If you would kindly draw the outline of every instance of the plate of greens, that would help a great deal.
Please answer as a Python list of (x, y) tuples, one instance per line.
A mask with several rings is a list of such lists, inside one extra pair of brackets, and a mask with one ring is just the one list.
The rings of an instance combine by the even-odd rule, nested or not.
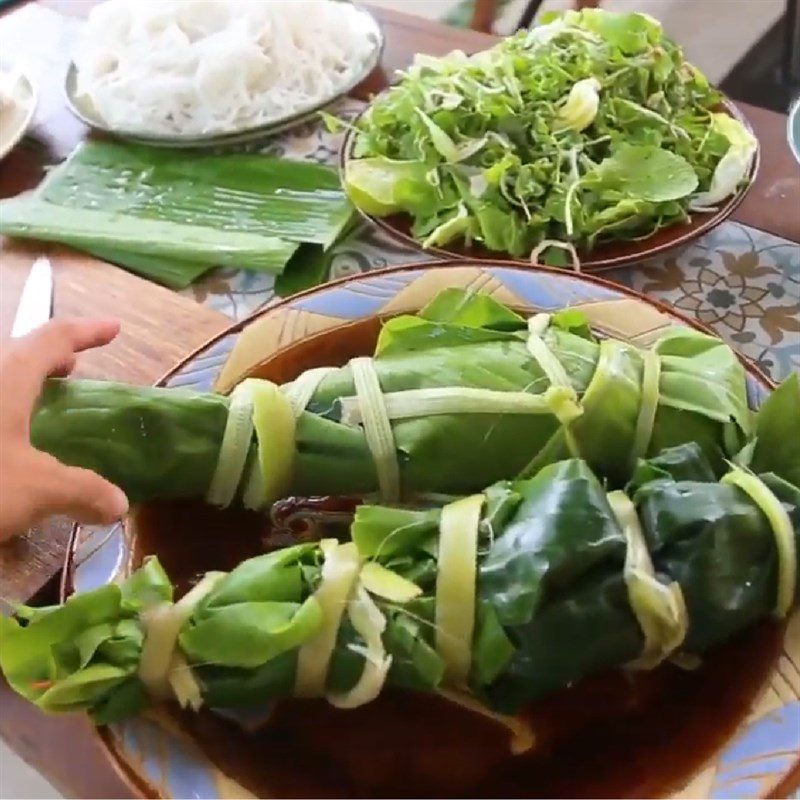
[(457, 51), (439, 59), (419, 54), (397, 84), (380, 94), (348, 130), (341, 154), (342, 182), (357, 208), (392, 235), (435, 253), (477, 258), (504, 255), (521, 261), (591, 270), (620, 266), (683, 244), (720, 223), (736, 208), (753, 180), (758, 166), (758, 143), (742, 114), (684, 57), (681, 48), (665, 35), (659, 22), (647, 15), (591, 9), (549, 16), (544, 25), (506, 38), (490, 49), (469, 56)]

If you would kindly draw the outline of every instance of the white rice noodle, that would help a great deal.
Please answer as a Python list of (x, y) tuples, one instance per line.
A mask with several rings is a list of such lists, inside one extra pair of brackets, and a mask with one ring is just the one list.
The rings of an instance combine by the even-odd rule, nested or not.
[(77, 91), (111, 127), (136, 133), (201, 135), (257, 126), (302, 111), (333, 96), (351, 82), (376, 46), (365, 30), (358, 11), (348, 3), (331, 0), (110, 0), (92, 9), (73, 57), (77, 70)]

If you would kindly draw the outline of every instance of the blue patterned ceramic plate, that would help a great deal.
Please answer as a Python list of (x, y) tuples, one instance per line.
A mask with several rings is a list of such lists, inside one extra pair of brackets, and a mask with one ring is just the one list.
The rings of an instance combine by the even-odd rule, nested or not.
[[(502, 262), (469, 265), (464, 262), (445, 265), (414, 265), (338, 281), (291, 298), (257, 314), (216, 337), (164, 377), (160, 384), (227, 391), (256, 368), (268, 371), (271, 359), (291, 345), (321, 335), (330, 343), (339, 328), (360, 320), (416, 311), (444, 287), (456, 286), (484, 292), (507, 304), (529, 311), (550, 311), (569, 306), (580, 307), (597, 331), (640, 344), (650, 344), (666, 327), (677, 324), (698, 326), (666, 306), (649, 300), (625, 288), (593, 278), (551, 270), (534, 271)], [(795, 613), (787, 627), (771, 675), (751, 704), (733, 738), (672, 797), (689, 798), (762, 798), (789, 791), (800, 766), (800, 613)], [(165, 797), (227, 798), (251, 795), (204, 756), (197, 746), (163, 716), (134, 719), (101, 733), (112, 757), (131, 774), (145, 791)], [(63, 594), (94, 588), (126, 574), (132, 554), (123, 527), (84, 529), (75, 533), (65, 573)], [(756, 408), (770, 389), (770, 382), (753, 366), (747, 363), (750, 404)]]

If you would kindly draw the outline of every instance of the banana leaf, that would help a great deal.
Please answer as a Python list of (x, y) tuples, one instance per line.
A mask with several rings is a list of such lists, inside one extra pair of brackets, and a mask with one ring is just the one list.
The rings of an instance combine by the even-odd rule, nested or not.
[[(474, 620), (467, 687), (450, 685), (437, 636), (437, 574), (443, 568), (440, 526), (446, 511), (365, 505), (358, 508), (350, 532), (361, 562), (356, 587), (365, 587), (367, 566), (378, 566), (417, 585), (417, 596), (388, 600), (377, 589), (368, 589), (384, 624), (380, 643), (391, 658), (385, 685), (430, 692), (468, 688), (474, 700), (493, 712), (516, 713), (524, 704), (609, 668), (635, 668), (646, 639), (626, 583), (626, 536), (602, 480), (582, 459), (568, 459), (547, 466), (531, 478), (494, 484), (484, 491), (477, 539), (475, 596), (460, 612)], [(659, 586), (679, 585), (689, 622), (672, 648), (699, 655), (774, 613), (778, 583), (777, 530), (751, 495), (720, 477), (699, 446), (689, 443), (638, 462), (628, 492)], [(268, 700), (295, 695), (301, 651), (323, 628), (320, 590), (327, 554), (323, 543), (305, 543), (249, 559), (227, 574), (213, 574), (214, 585), (193, 607), (170, 646), (180, 661), (171, 661), (170, 676), (190, 673), (197, 689), (194, 707), (261, 709)], [(64, 606), (37, 610), (23, 607), (0, 623), (0, 667), (15, 690), (50, 714), (89, 710), (100, 723), (127, 717), (155, 700), (143, 686), (142, 657), (152, 630), (145, 621), (154, 608), (172, 608), (172, 589), (156, 558), (150, 557), (128, 580), (71, 598)], [(334, 699), (356, 687), (367, 666), (363, 637), (345, 617), (336, 631), (320, 692)], [(800, 545), (800, 488), (768, 472), (759, 478), (779, 500), (790, 521), (795, 567)], [(795, 581), (791, 601), (799, 600)]]
[(34, 193), (0, 203), (0, 233), (67, 244), (174, 288), (184, 288), (214, 265), (280, 273), (301, 244), (316, 245), (324, 252), (344, 233), (353, 217), (353, 209), (340, 188), (335, 170), (322, 165), (297, 162), (255, 154), (198, 154), (116, 142), (94, 141), (82, 143), (66, 161), (52, 170)]
[(35, 196), (15, 198), (0, 203), (0, 234), (62, 243), (84, 250), (98, 252), (110, 250), (125, 253), (133, 253), (149, 261), (151, 275), (159, 258), (167, 259), (169, 264), (166, 280), (173, 274), (176, 262), (188, 262), (193, 270), (202, 265), (210, 268), (215, 266), (246, 267), (251, 270), (278, 273), (298, 247), (297, 243), (251, 231), (223, 230), (153, 218), (139, 218), (102, 208), (84, 209), (52, 204)]
[[(403, 496), (410, 498), (421, 493), (468, 494), (501, 479), (528, 474), (571, 455), (580, 456), (612, 486), (622, 487), (630, 477), (636, 458), (687, 442), (697, 442), (717, 472), (753, 438), (753, 421), (747, 405), (745, 371), (733, 352), (718, 339), (686, 328), (670, 330), (653, 346), (652, 353), (614, 340), (596, 340), (578, 311), (555, 314), (541, 336), (570, 387), (575, 390), (581, 416), (566, 425), (549, 405), (538, 413), (500, 413), (484, 407), (449, 413), (422, 412), (390, 422)], [(70, 464), (93, 469), (119, 485), (137, 502), (163, 497), (203, 497), (214, 473), (225, 426), (227, 398), (184, 391), (79, 381), (50, 381), (32, 421), (31, 435), (35, 446)], [(545, 402), (552, 381), (529, 351), (527, 321), (487, 296), (448, 289), (418, 314), (389, 319), (380, 334), (373, 363), (381, 391), (385, 394), (445, 387), (460, 392), (477, 390), (531, 395)], [(343, 417), (343, 399), (357, 395), (351, 365), (331, 370), (316, 387), (295, 425), (293, 464), (285, 495), (369, 495), (379, 489), (378, 469), (363, 426)], [(654, 419), (649, 443), (638, 453), (635, 442), (643, 396), (643, 362), (654, 357), (660, 364), (660, 380), (652, 397)], [(298, 381), (282, 388), (289, 393)]]
[(218, 155), (107, 141), (92, 141), (81, 144), (68, 159), (49, 173), (39, 190), (40, 199), (56, 205), (85, 210), (99, 209), (137, 218), (280, 238), (285, 241), (316, 243), (328, 248), (352, 217), (352, 209), (341, 188), (336, 170), (319, 164), (300, 162), (257, 154), (233, 153)]
[(184, 289), (200, 277), (210, 271), (214, 267), (204, 263), (197, 263), (183, 259), (155, 256), (122, 250), (112, 247), (97, 247), (85, 246), (83, 250), (98, 259), (117, 265), (143, 277), (153, 280), (175, 290)]

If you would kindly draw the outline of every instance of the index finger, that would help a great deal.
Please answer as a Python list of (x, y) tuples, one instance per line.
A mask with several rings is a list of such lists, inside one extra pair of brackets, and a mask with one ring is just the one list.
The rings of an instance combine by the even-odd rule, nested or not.
[(62, 376), (70, 373), (74, 366), (76, 353), (109, 343), (119, 333), (120, 323), (112, 319), (73, 319), (51, 321), (10, 345), (12, 349), (5, 360), (7, 366), (13, 369), (16, 392), (22, 396), (26, 402), (33, 403), (40, 393), (43, 381), (49, 376)]
[(109, 344), (117, 336), (120, 330), (120, 321), (115, 319), (95, 318), (66, 318), (68, 319), (54, 321), (47, 324), (55, 327), (57, 335), (59, 335), (59, 326), (62, 322), (67, 327), (66, 336), (67, 342), (71, 349), (71, 356), (70, 363), (63, 368), (59, 365), (55, 367), (49, 372), (47, 376), (64, 376), (71, 372), (75, 362), (74, 355), (80, 352)]

